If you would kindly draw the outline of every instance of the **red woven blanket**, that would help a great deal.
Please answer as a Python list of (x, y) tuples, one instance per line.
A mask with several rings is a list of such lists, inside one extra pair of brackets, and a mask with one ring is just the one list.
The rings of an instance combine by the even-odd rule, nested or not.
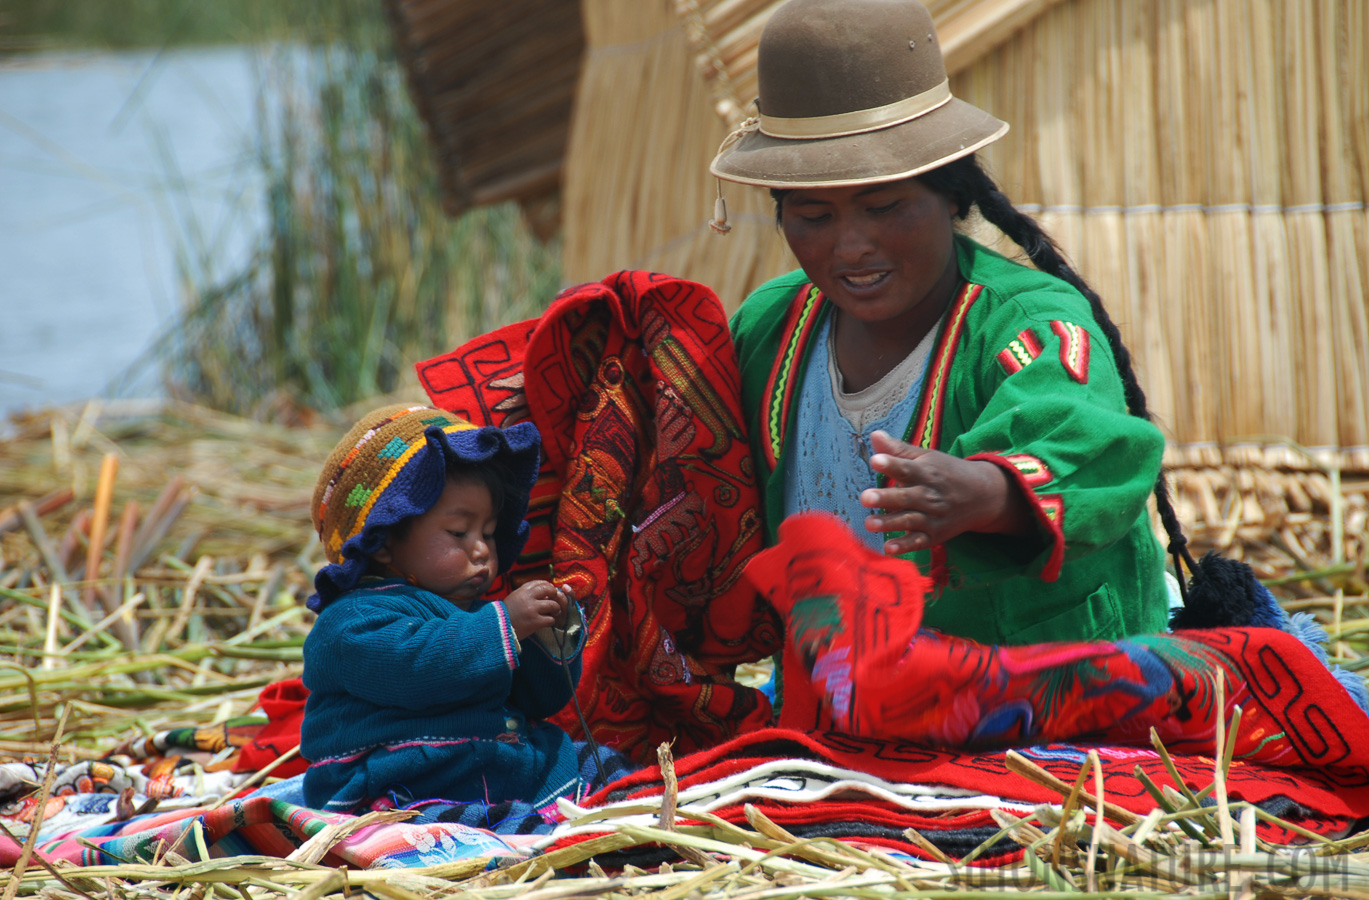
[[(742, 577), (743, 566), (761, 546), (758, 497), (739, 402), (739, 377), (725, 317), (716, 296), (702, 285), (651, 273), (623, 272), (597, 283), (571, 288), (558, 297), (540, 319), (508, 326), (416, 367), (433, 404), (477, 422), (504, 426), (530, 417), (543, 436), (543, 468), (528, 514), (533, 534), (501, 591), (527, 579), (549, 577), (574, 591), (590, 626), (577, 698), (596, 738), (639, 760), (649, 759), (660, 742), (673, 740), (681, 752), (712, 746), (770, 722), (770, 707), (763, 695), (732, 680), (738, 662), (758, 660), (778, 649), (782, 637), (778, 617)], [(570, 708), (555, 720), (574, 735), (581, 730)]]

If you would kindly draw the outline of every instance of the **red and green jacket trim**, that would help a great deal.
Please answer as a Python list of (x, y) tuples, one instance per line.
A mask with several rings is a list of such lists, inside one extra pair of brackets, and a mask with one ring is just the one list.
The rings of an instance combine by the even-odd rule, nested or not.
[[(802, 368), (798, 361), (806, 358), (810, 340), (827, 309), (827, 301), (816, 287), (809, 283), (800, 288), (789, 308), (781, 338), (781, 352), (776, 358), (766, 382), (761, 417), (762, 434), (760, 438), (768, 467), (772, 470), (778, 465), (795, 400)], [(983, 286), (966, 283), (948, 309), (937, 343), (917, 411), (904, 435), (904, 441), (935, 450), (939, 444), (943, 404), (946, 393), (946, 384), (969, 310), (980, 295)]]
[(808, 348), (808, 343), (821, 316), (825, 302), (820, 291), (810, 283), (801, 287), (789, 311), (781, 341), (781, 351), (767, 380), (761, 416), (764, 431), (761, 441), (769, 468), (773, 469), (777, 467), (795, 398), (796, 386), (801, 381), (793, 375), (800, 367), (799, 362)]

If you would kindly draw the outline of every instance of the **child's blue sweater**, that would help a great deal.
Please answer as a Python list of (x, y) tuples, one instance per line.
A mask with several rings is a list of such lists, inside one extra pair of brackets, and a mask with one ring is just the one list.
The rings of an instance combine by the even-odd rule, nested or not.
[(397, 580), (368, 579), (324, 608), (304, 644), (304, 682), (310, 693), (303, 722), (301, 751), (311, 764), (304, 778), (305, 799), (312, 809), (352, 810), (362, 803), (388, 797), (402, 805), (424, 799), (505, 801), (524, 800), (540, 808), (574, 792), (578, 784), (577, 754), (567, 733), (540, 720), (559, 711), (570, 699), (580, 672), (579, 651), (584, 629), (568, 640), (569, 673), (537, 639), (519, 645), (503, 603), (480, 601), (467, 611), (436, 595)]

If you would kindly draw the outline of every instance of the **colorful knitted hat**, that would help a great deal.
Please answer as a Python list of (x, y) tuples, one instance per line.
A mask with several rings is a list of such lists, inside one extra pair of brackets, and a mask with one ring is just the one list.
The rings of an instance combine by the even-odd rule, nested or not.
[(356, 585), (368, 568), (370, 557), (384, 546), (388, 528), (406, 518), (426, 513), (437, 501), (445, 487), (449, 462), (478, 464), (497, 458), (510, 471), (494, 537), (501, 575), (513, 565), (527, 539), (529, 527), (524, 520), (531, 490), (538, 476), (540, 435), (528, 421), (503, 429), (493, 426), (478, 426), (451, 413), (424, 406), (397, 405), (380, 408), (364, 416), (335, 447), (324, 466), (316, 486), (311, 507), (312, 519), (330, 563), (315, 576), (316, 594), (309, 599), (307, 607), (316, 612)]

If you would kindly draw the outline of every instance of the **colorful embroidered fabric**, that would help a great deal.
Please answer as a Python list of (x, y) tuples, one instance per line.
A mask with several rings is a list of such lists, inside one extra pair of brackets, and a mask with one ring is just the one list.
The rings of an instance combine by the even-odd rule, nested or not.
[[(235, 768), (241, 750), (253, 742), (267, 725), (268, 719), (260, 714), (232, 718), (218, 724), (169, 729), (127, 741), (115, 749), (114, 755), (126, 755), (138, 760), (178, 759), (184, 755), (197, 752), (212, 755), (202, 764), (206, 771), (232, 770), (247, 771)], [(298, 733), (293, 744), (298, 745)]]
[[(51, 787), (40, 816), (37, 809), (37, 786), (42, 783), (46, 766), (27, 763), (0, 763), (0, 821), (17, 840), (24, 841), (36, 821), (43, 841), (61, 835), (90, 835), (92, 826), (108, 826), (139, 811), (154, 808), (162, 813), (173, 810), (184, 816), (185, 811), (217, 800), (230, 793), (248, 777), (225, 771), (195, 771), (179, 757), (172, 756), (138, 766), (126, 758), (56, 764)], [(4, 860), (4, 851), (0, 848), (0, 865)], [(111, 834), (107, 829), (95, 834)]]
[[(213, 725), (170, 729), (127, 741), (114, 750), (114, 755), (125, 755), (137, 760), (156, 760), (199, 751), (213, 756), (201, 764), (206, 771), (230, 770), (241, 773), (256, 772), (299, 745), (304, 706), (308, 693), (299, 677), (268, 684), (259, 694), (259, 705), (263, 715), (246, 715)], [(297, 757), (278, 766), (271, 772), (274, 777), (285, 778), (304, 772), (308, 762)]]
[[(551, 571), (555, 582), (573, 590), (590, 625), (578, 698), (596, 738), (641, 761), (651, 757), (660, 741), (674, 741), (679, 753), (715, 745), (744, 730), (768, 725), (770, 709), (761, 692), (737, 684), (730, 673), (736, 663), (761, 659), (780, 647), (779, 619), (741, 576), (743, 565), (762, 544), (751, 455), (740, 416), (738, 375), (725, 316), (715, 295), (703, 285), (651, 273), (624, 272), (562, 293), (539, 320), (508, 326), (416, 367), (433, 404), (475, 421), (503, 426), (530, 417), (543, 436), (543, 469), (530, 504), (531, 538), (503, 589)], [(581, 731), (571, 708), (553, 719), (577, 737)]]
[(959, 749), (1024, 746), (1063, 741), (1148, 746), (1152, 727), (1173, 753), (1212, 754), (1215, 744), (1218, 678), (1224, 681), (1223, 721), (1230, 722), (1237, 705), (1244, 711), (1233, 749), (1237, 761), (1279, 767), (1315, 767), (1334, 783), (1357, 788), (1369, 787), (1369, 719), (1318, 657), (1295, 636), (1274, 628), (1220, 628), (1138, 636), (1111, 642), (1052, 643), (1015, 647), (989, 646), (919, 628), (927, 580), (899, 561), (870, 551), (832, 516), (794, 516), (780, 526), (781, 543), (755, 557), (746, 574), (788, 619), (782, 725), (807, 731), (825, 731)]
[[(344, 823), (356, 817), (343, 814), (325, 814), (261, 795), (232, 800), (216, 809), (194, 808), (157, 811), (118, 822), (114, 814), (116, 796), (84, 794), (74, 797), (65, 817), (49, 811), (35, 849), (49, 863), (60, 860), (84, 866), (153, 861), (169, 847), (190, 861), (200, 861), (204, 849), (210, 856), (287, 856), (328, 825)], [(331, 866), (404, 868), (435, 865), (473, 858), (522, 857), (534, 838), (496, 835), (490, 831), (452, 822), (433, 822), (424, 824), (396, 823), (363, 829), (333, 846), (320, 863)], [(0, 833), (0, 867), (13, 867), (21, 851), (20, 843)], [(0, 817), (21, 842), (28, 828), (17, 831), (8, 814)]]

